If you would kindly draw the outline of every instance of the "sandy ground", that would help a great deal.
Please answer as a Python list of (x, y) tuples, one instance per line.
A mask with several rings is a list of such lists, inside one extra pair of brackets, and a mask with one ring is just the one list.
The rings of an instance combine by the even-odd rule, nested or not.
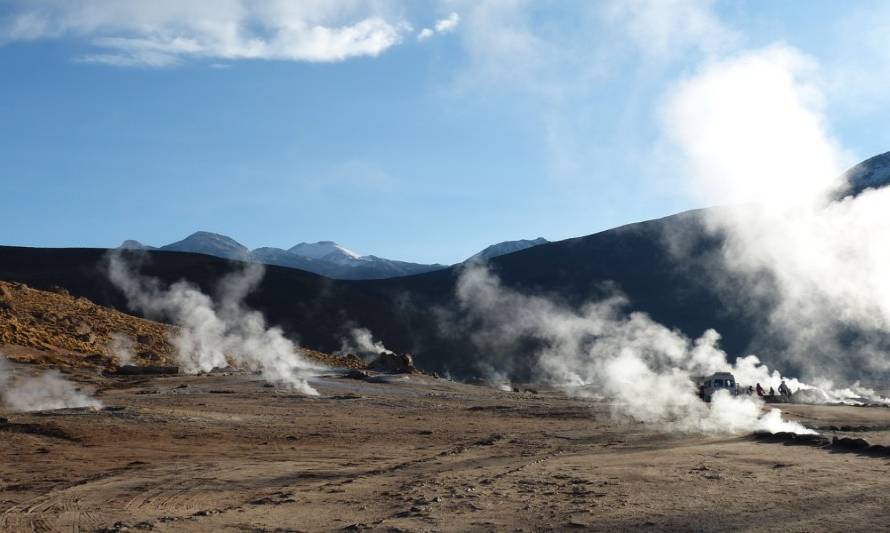
[[(575, 400), (551, 391), (513, 393), (419, 376), (361, 381), (330, 375), (314, 381), (322, 396), (308, 397), (265, 386), (255, 375), (233, 374), (94, 381), (106, 411), (75, 410), (29, 413), (0, 412), (9, 421), (0, 432), (0, 531), (92, 531), (96, 530), (211, 531), (317, 531), (373, 529), (381, 531), (698, 530), (860, 531), (890, 529), (888, 459), (808, 447), (758, 442), (750, 438), (665, 435), (636, 424), (615, 422), (606, 403)], [(875, 408), (791, 406), (788, 415), (816, 426), (851, 424), (876, 428), (874, 443), (890, 444), (890, 409)]]

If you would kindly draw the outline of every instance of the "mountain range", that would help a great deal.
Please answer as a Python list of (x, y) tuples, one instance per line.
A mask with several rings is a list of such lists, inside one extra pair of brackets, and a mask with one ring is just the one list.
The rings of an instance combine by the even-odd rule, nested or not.
[[(706, 217), (720, 206), (628, 225), (577, 238), (541, 244), (489, 259), (489, 267), (499, 276), (502, 286), (528, 294), (542, 294), (578, 310), (617, 289), (627, 298), (627, 312), (642, 311), (665, 326), (695, 339), (711, 327), (722, 334), (721, 346), (733, 357), (756, 352), (766, 362), (786, 361), (775, 365), (782, 373), (793, 374), (797, 371), (783, 356), (790, 340), (769, 335), (766, 321), (778, 303), (770, 297), (769, 278), (763, 278), (762, 295), (731, 293), (746, 286), (738, 271), (720, 265), (725, 237), (707, 230)], [(533, 345), (521, 342), (494, 354), (475, 343), (485, 325), (461, 319), (463, 310), (455, 292), (463, 264), (411, 276), (370, 280), (336, 280), (298, 269), (269, 266), (256, 291), (247, 296), (247, 305), (262, 312), (270, 323), (308, 347), (322, 351), (336, 351), (354, 326), (367, 328), (392, 351), (414, 353), (416, 364), (424, 370), (449, 373), (456, 377), (479, 376), (483, 364), (496, 357), (511, 364), (513, 377), (521, 379), (534, 373)], [(139, 313), (109, 280), (104, 266), (109, 250), (0, 247), (0, 279), (27, 283), (36, 288), (64, 287), (73, 295), (135, 314)], [(192, 252), (145, 250), (148, 260), (140, 262), (140, 271), (167, 284), (185, 279), (212, 295), (219, 279), (240, 266), (238, 261)], [(890, 184), (890, 153), (865, 161), (848, 172), (852, 194)], [(668, 236), (686, 235), (686, 249), (681, 260)], [(444, 327), (448, 320), (459, 320), (459, 329)], [(855, 364), (849, 365), (851, 375), (858, 371)]]
[[(199, 230), (180, 241), (156, 248), (144, 245), (136, 240), (126, 240), (119, 248), (198, 253), (226, 259), (250, 261), (271, 265), (300, 269), (334, 279), (351, 280), (391, 278), (419, 274), (447, 268), (445, 264), (420, 264), (383, 258), (372, 255), (360, 255), (332, 241), (321, 241), (314, 243), (302, 242), (288, 249), (264, 247), (251, 250), (233, 239), (224, 235)], [(518, 251), (548, 242), (543, 237), (532, 240), (507, 241), (490, 246), (470, 257), (466, 261), (485, 261), (498, 256)]]

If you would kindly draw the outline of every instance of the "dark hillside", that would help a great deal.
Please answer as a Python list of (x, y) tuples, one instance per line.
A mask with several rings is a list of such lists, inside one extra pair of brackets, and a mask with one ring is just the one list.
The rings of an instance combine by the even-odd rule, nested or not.
[[(493, 259), (490, 264), (507, 286), (527, 293), (544, 294), (576, 306), (603, 296), (616, 289), (627, 295), (634, 310), (643, 310), (662, 323), (696, 337), (710, 326), (723, 333), (727, 349), (736, 356), (748, 348), (754, 334), (752, 317), (723, 303), (709, 276), (709, 255), (719, 248), (719, 241), (705, 236), (698, 222), (699, 212), (692, 212), (635, 224), (584, 237), (541, 245)], [(439, 326), (438, 309), (452, 309), (458, 267), (414, 276), (384, 280), (338, 281), (295, 269), (269, 266), (259, 289), (248, 298), (248, 304), (264, 313), (270, 323), (281, 326), (287, 333), (309, 347), (329, 351), (339, 347), (341, 338), (351, 325), (368, 327), (392, 350), (414, 352), (422, 368), (464, 375), (474, 372), (476, 358), (488, 356), (467, 343), (465, 334), (455, 338), (444, 336)], [(48, 249), (0, 247), (0, 279), (23, 282), (40, 289), (57, 285), (97, 303), (130, 312), (122, 295), (109, 282), (101, 269), (106, 249)], [(199, 254), (149, 251), (141, 272), (170, 283), (186, 278), (211, 295), (217, 279), (239, 266), (238, 262)], [(663, 236), (678, 232), (693, 235), (689, 260), (675, 261)], [(498, 354), (523, 360), (526, 354)]]

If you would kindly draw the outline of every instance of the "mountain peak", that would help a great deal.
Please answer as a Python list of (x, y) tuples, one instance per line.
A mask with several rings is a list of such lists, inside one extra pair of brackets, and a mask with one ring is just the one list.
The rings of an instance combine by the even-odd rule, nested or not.
[(847, 171), (844, 175), (846, 179), (847, 185), (840, 197), (857, 195), (867, 189), (876, 189), (890, 184), (890, 151), (882, 154), (872, 157), (856, 165)]
[(233, 259), (244, 259), (250, 254), (247, 248), (228, 236), (205, 231), (197, 231), (180, 241), (161, 247), (161, 250), (172, 251), (180, 251), (193, 252)]
[(482, 261), (486, 261), (495, 257), (519, 251), (550, 242), (541, 236), (535, 239), (526, 239), (511, 241), (507, 241), (492, 245), (488, 247), (467, 259), (465, 262)]
[(351, 262), (361, 259), (361, 255), (346, 248), (332, 241), (321, 241), (314, 243), (309, 243), (303, 242), (296, 245), (289, 249), (288, 252), (295, 255), (311, 259), (321, 259), (332, 262), (338, 263)]
[(135, 250), (141, 250), (151, 248), (146, 246), (139, 241), (130, 239), (129, 239), (120, 244), (118, 249)]

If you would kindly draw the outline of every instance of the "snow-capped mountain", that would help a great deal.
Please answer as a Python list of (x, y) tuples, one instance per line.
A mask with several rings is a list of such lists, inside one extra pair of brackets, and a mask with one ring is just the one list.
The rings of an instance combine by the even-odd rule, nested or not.
[(519, 251), (550, 242), (546, 239), (541, 237), (531, 240), (526, 239), (513, 241), (508, 241), (492, 245), (488, 247), (467, 259), (465, 262), (484, 261), (503, 255)]
[(287, 251), (287, 253), (310, 259), (329, 261), (338, 264), (350, 264), (355, 261), (363, 259), (361, 255), (346, 248), (332, 241), (320, 241), (315, 243), (309, 243), (303, 242), (294, 246)]
[(435, 264), (429, 265), (386, 259), (371, 255), (363, 256), (332, 241), (322, 241), (315, 243), (300, 243), (287, 250), (279, 248), (269, 247), (258, 248), (252, 251), (233, 239), (224, 235), (202, 231), (198, 231), (180, 241), (157, 248), (144, 245), (138, 241), (128, 240), (121, 244), (119, 248), (128, 249), (158, 249), (162, 251), (174, 251), (198, 253), (229, 259), (252, 261), (260, 263), (304, 270), (335, 279), (380, 279), (412, 275), (446, 268), (446, 265)]
[[(302, 242), (288, 249), (263, 247), (251, 250), (233, 239), (224, 235), (199, 230), (180, 241), (160, 247), (159, 251), (174, 251), (198, 253), (229, 259), (252, 261), (265, 264), (300, 269), (335, 279), (355, 280), (368, 279), (381, 279), (413, 275), (448, 268), (440, 264), (422, 264), (393, 260), (371, 255), (361, 255), (333, 241), (321, 241), (314, 243)], [(545, 238), (531, 240), (508, 241), (487, 247), (467, 260), (486, 260), (548, 242)], [(157, 249), (133, 240), (127, 240), (119, 247), (129, 249)]]

